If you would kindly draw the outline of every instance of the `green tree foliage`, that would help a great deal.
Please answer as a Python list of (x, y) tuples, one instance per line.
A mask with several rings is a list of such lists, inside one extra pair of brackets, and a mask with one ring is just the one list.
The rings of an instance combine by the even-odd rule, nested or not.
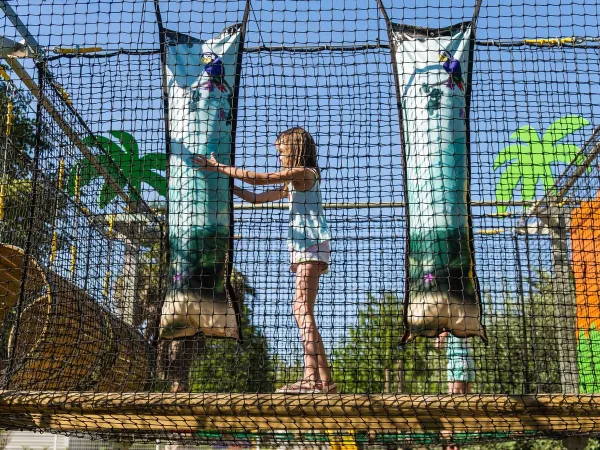
[[(529, 393), (561, 393), (557, 329), (563, 325), (556, 311), (551, 288), (551, 274), (539, 273), (526, 283), (524, 295), (503, 295), (498, 298), (487, 297), (483, 302), (486, 306), (485, 319), (489, 342), (486, 346), (480, 339), (471, 339), (475, 363), (476, 377), (472, 391), (480, 393), (522, 394)], [(394, 294), (386, 293), (380, 296), (369, 296), (365, 305), (358, 311), (358, 323), (350, 327), (344, 345), (334, 349), (333, 365), (335, 381), (344, 393), (379, 393), (388, 391), (421, 394), (446, 392), (446, 362), (445, 352), (436, 352), (434, 339), (418, 339), (402, 348), (397, 345), (403, 333), (402, 322), (402, 301)]]
[(279, 357), (276, 353), (273, 357), (273, 363), (276, 383), (275, 384), (275, 389), (278, 389), (288, 384), (290, 384), (302, 379), (304, 374), (303, 362), (299, 360), (289, 362)]
[[(30, 241), (32, 254), (40, 259), (46, 258), (50, 250), (56, 217), (65, 206), (65, 202), (58, 194), (57, 171), (38, 171), (37, 182), (33, 182), (33, 157), (36, 140), (35, 117), (31, 109), (32, 97), (28, 93), (14, 89), (5, 81), (0, 81), (0, 158), (3, 162), (0, 168), (0, 184), (2, 188), (0, 215), (0, 241), (25, 248), (27, 242)], [(41, 155), (51, 148), (51, 142), (43, 134), (39, 149)], [(10, 130), (7, 134), (7, 119), (10, 104), (12, 109)], [(31, 208), (33, 203), (36, 208)], [(59, 244), (64, 240), (60, 239)]]
[[(539, 439), (531, 440), (524, 440), (516, 442), (512, 442), (492, 443), (494, 442), (483, 443), (476, 445), (471, 445), (461, 448), (465, 450), (559, 450), (564, 448), (560, 440)], [(600, 444), (597, 439), (590, 439), (585, 449), (588, 450), (600, 450)]]
[(558, 328), (565, 325), (557, 314), (551, 286), (551, 273), (537, 273), (534, 278), (527, 281), (523, 296), (505, 294), (493, 304), (489, 296), (484, 303), (486, 307), (485, 317), (487, 334), (489, 342), (487, 346), (479, 340), (474, 341), (474, 355), (477, 376), (474, 385), (474, 392), (509, 394), (561, 393), (561, 386), (557, 332)]
[[(487, 346), (479, 339), (471, 339), (476, 373), (473, 392), (491, 394), (559, 393), (561, 389), (559, 366), (559, 351), (556, 330), (563, 325), (556, 311), (551, 285), (551, 273), (538, 273), (524, 283), (524, 296), (501, 294), (497, 297), (487, 295), (483, 303), (486, 307), (485, 320), (489, 342)], [(436, 352), (434, 339), (418, 339), (401, 349), (397, 344), (403, 332), (401, 323), (402, 301), (393, 294), (387, 293), (380, 296), (369, 296), (365, 305), (358, 311), (358, 323), (350, 327), (345, 344), (334, 350), (333, 364), (335, 380), (343, 393), (363, 393), (400, 392), (416, 394), (446, 393), (446, 352)], [(560, 448), (560, 441), (538, 439), (526, 441), (478, 444), (461, 447), (475, 449), (492, 448), (512, 450)], [(595, 440), (587, 448), (598, 448)], [(506, 285), (504, 292), (517, 290)]]
[[(4, 184), (5, 193), (4, 202), (4, 214), (0, 224), (0, 241), (24, 248), (29, 240), (31, 247), (31, 252), (36, 258), (43, 260), (48, 256), (51, 246), (54, 222), (57, 215), (64, 206), (64, 201), (57, 197), (56, 187), (50, 182), (37, 182), (35, 188), (35, 209), (31, 209), (32, 198), (34, 197), (34, 184), (31, 179), (18, 179), (3, 177), (0, 182)], [(61, 232), (60, 243), (64, 244), (65, 237)], [(28, 225), (31, 217), (31, 226)]]
[[(558, 163), (568, 164), (577, 158), (576, 164), (582, 163), (584, 155), (577, 156), (580, 148), (572, 144), (559, 142), (569, 135), (589, 124), (586, 119), (576, 116), (566, 116), (552, 123), (540, 139), (538, 132), (529, 125), (521, 127), (509, 137), (520, 141), (503, 148), (494, 160), (494, 171), (505, 165), (505, 169), (496, 188), (496, 197), (499, 202), (504, 202), (512, 200), (516, 188), (521, 182), (521, 196), (524, 201), (534, 200), (537, 187), (540, 181), (542, 182), (545, 192), (549, 193), (555, 181), (552, 172), (552, 165)], [(506, 206), (497, 206), (498, 212), (503, 213), (507, 210)]]
[(349, 331), (344, 345), (334, 349), (332, 363), (334, 380), (343, 393), (381, 393), (386, 391), (424, 394), (440, 393), (440, 380), (441, 362), (432, 340), (420, 338), (402, 348), (397, 345), (403, 333), (402, 320), (402, 300), (392, 293), (385, 293), (380, 296), (369, 295), (365, 305), (358, 311), (358, 324), (349, 327)]
[[(31, 174), (33, 149), (35, 145), (35, 121), (31, 111), (32, 96), (26, 92), (15, 90), (5, 81), (0, 81), (0, 154), (2, 155), (3, 167), (1, 168), (3, 175), (11, 179), (21, 179), (26, 178)], [(9, 133), (7, 135), (7, 116), (9, 108), (9, 102), (12, 106), (12, 119)]]
[[(204, 351), (199, 355), (190, 372), (190, 387), (193, 392), (272, 392), (274, 388), (274, 365), (269, 350), (267, 339), (257, 327), (252, 324), (252, 310), (245, 305), (242, 317), (242, 344), (226, 339), (207, 339)], [(254, 289), (250, 286), (246, 277), (242, 273), (234, 271), (232, 278), (232, 284), (237, 296), (243, 300), (254, 295)]]

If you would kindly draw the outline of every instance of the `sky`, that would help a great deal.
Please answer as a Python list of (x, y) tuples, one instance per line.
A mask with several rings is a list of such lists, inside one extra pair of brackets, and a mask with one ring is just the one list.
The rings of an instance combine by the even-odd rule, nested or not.
[[(252, 170), (276, 170), (276, 150), (271, 144), (279, 131), (295, 125), (305, 126), (317, 139), (325, 203), (402, 202), (400, 137), (389, 49), (378, 49), (349, 52), (262, 52), (245, 54), (242, 70), (236, 153), (236, 163)], [(566, 140), (580, 146), (598, 121), (599, 48), (480, 47), (476, 46), (471, 111), (472, 201), (492, 201), (500, 172), (492, 170), (493, 159), (503, 147), (513, 142), (509, 137), (518, 127), (529, 124), (541, 133), (553, 122), (564, 115), (583, 115), (591, 124)], [(357, 311), (368, 295), (403, 290), (404, 213), (401, 208), (367, 208), (327, 210), (334, 237), (331, 273), (322, 280), (318, 309), (328, 349), (345, 343), (347, 327), (355, 322)], [(95, 133), (104, 133), (112, 129), (130, 131), (140, 143), (140, 153), (164, 151), (159, 55), (64, 59), (51, 62), (49, 68), (70, 95), (74, 105)], [(99, 46), (107, 50), (157, 50), (158, 37), (152, 1), (22, 0), (11, 4), (43, 47)], [(256, 324), (262, 327), (277, 354), (297, 357), (300, 347), (289, 315), (294, 281), (287, 268), (288, 255), (285, 243), (287, 211), (276, 210), (236, 212), (236, 265), (248, 276), (257, 293), (250, 303)], [(375, 1), (322, 1), (252, 1), (246, 46), (279, 46), (356, 45), (389, 41)], [(575, 36), (594, 38), (599, 37), (600, 2), (577, 0), (484, 0), (478, 23), (477, 39), (486, 41)], [(227, 26), (241, 20), (245, 1), (190, 1), (160, 1), (165, 27), (207, 40)], [(483, 290), (500, 302), (505, 290), (514, 296), (517, 264), (511, 233), (476, 236), (476, 268)], [(437, 28), (471, 19), (475, 1), (405, 1), (396, 6), (384, 1), (393, 22)], [(122, 261), (122, 245), (113, 243), (115, 256), (110, 262), (101, 257), (106, 242), (96, 236), (90, 246), (95, 269), (89, 276), (92, 289), (99, 289), (107, 265)], [(516, 221), (487, 217), (495, 208), (473, 208), (475, 230), (513, 227)], [(548, 242), (533, 237), (529, 262), (531, 268), (549, 268)], [(5, 18), (0, 18), (0, 28), (5, 36), (15, 38), (17, 34)], [(597, 182), (588, 177), (584, 183), (592, 183), (585, 196), (597, 188)], [(148, 189), (147, 200), (156, 200), (156, 195)], [(92, 202), (97, 190), (84, 197)], [(88, 247), (82, 244), (81, 259)], [(116, 203), (108, 209), (119, 211)]]

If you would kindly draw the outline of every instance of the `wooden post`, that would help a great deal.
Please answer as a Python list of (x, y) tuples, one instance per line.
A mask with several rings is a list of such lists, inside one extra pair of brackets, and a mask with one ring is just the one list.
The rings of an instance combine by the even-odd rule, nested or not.
[[(122, 275), (124, 278), (124, 283), (122, 295), (121, 313), (123, 319), (126, 323), (131, 325), (137, 322), (135, 317), (136, 311), (136, 305), (139, 299), (138, 290), (139, 292), (140, 250), (140, 239), (144, 226), (134, 219), (130, 222), (125, 224), (125, 257)], [(137, 217), (139, 210), (138, 205), (134, 205), (129, 212)]]
[(400, 358), (397, 363), (397, 369), (396, 388), (396, 392), (399, 393), (403, 393), (405, 389), (404, 386), (404, 367), (403, 360), (404, 359)]
[(386, 367), (384, 372), (385, 376), (384, 393), (388, 394), (391, 393), (391, 369), (387, 367)]
[(579, 374), (577, 356), (576, 300), (572, 278), (572, 271), (569, 259), (568, 250), (566, 215), (562, 209), (552, 208), (549, 217), (553, 272), (551, 286), (557, 315), (560, 321), (557, 331), (559, 358), (559, 367), (561, 375), (562, 394), (579, 394)]
[(551, 286), (556, 315), (561, 321), (556, 332), (559, 357), (559, 367), (561, 378), (561, 388), (563, 394), (579, 394), (579, 374), (577, 352), (576, 299), (571, 266), (568, 251), (568, 231), (567, 212), (563, 207), (553, 206), (542, 206), (536, 205), (535, 213), (540, 222), (537, 226), (531, 226), (524, 222), (520, 232), (527, 234), (549, 234), (551, 246), (552, 264), (552, 272)]
[[(568, 251), (567, 219), (565, 210), (561, 208), (549, 208), (548, 221), (551, 239), (552, 263), (553, 271), (551, 284), (553, 297), (557, 314), (560, 321), (557, 332), (559, 359), (559, 368), (561, 376), (562, 393), (566, 395), (573, 394), (579, 394), (579, 374), (577, 348), (576, 300), (571, 267)], [(589, 438), (584, 436), (569, 436), (562, 440), (563, 446), (569, 450), (582, 450), (586, 448)]]
[(125, 241), (125, 259), (123, 269), (124, 284), (123, 289), (121, 310), (122, 318), (127, 324), (131, 325), (135, 323), (135, 319), (136, 305), (138, 301), (140, 259), (140, 248), (139, 244), (134, 236), (129, 236)]
[[(532, 385), (529, 372), (529, 349), (530, 351), (528, 336), (528, 316), (526, 309), (523, 275), (521, 264), (521, 258), (519, 248), (518, 236), (517, 233), (513, 233), (513, 238), (515, 249), (515, 254), (517, 262), (516, 266), (517, 274), (517, 295), (520, 301), (521, 311), (523, 346), (524, 350), (523, 355), (524, 394), (530, 394)], [(529, 255), (529, 248), (528, 244), (529, 234), (525, 233), (526, 257)]]

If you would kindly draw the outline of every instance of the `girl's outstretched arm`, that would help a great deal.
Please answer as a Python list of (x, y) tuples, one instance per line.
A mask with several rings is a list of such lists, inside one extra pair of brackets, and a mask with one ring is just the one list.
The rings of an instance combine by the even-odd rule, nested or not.
[(251, 171), (219, 163), (216, 159), (213, 152), (209, 158), (203, 155), (195, 155), (191, 158), (191, 162), (199, 167), (194, 170), (201, 170), (211, 172), (217, 172), (240, 180), (253, 185), (281, 184), (295, 181), (300, 182), (304, 182), (309, 178), (312, 183), (313, 172), (304, 168), (299, 167), (288, 169), (278, 172), (264, 173)]
[(260, 193), (256, 193), (234, 186), (233, 191), (234, 195), (250, 203), (256, 204), (277, 201), (282, 199), (286, 197), (286, 192), (284, 186), (274, 189), (265, 191)]

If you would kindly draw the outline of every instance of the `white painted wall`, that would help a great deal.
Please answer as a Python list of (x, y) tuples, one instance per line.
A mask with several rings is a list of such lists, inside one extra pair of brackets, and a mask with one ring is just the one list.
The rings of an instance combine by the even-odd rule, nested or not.
[[(56, 435), (48, 433), (22, 432), (12, 431), (7, 445), (4, 450), (53, 450), (56, 444), (56, 450), (116, 450), (116, 443), (75, 437), (69, 437), (61, 435)], [(134, 444), (129, 450), (157, 450), (155, 444)], [(165, 450), (162, 445), (160, 450)]]
[[(4, 450), (53, 450), (56, 442), (56, 450), (120, 450), (117, 443), (89, 439), (85, 438), (71, 437), (46, 433), (25, 432), (11, 431), (8, 443)], [(169, 450), (168, 446), (161, 444), (160, 446), (150, 443), (135, 443), (127, 450)], [(175, 446), (174, 450), (215, 450), (217, 449), (224, 450), (225, 447), (194, 446)]]
[(46, 433), (23, 432), (15, 431), (11, 431), (9, 440), (5, 450), (53, 450), (56, 440), (56, 450), (66, 450), (69, 446), (69, 438), (65, 436)]

